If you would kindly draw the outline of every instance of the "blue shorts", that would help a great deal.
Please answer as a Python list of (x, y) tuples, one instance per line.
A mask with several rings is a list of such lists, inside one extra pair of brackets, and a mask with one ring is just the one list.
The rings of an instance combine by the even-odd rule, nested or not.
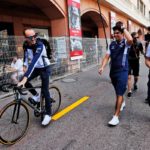
[(112, 75), (110, 75), (111, 80), (115, 90), (116, 94), (116, 95), (121, 96), (123, 96), (126, 90), (126, 88), (128, 80), (128, 71), (122, 71), (124, 72), (119, 72), (115, 73)]

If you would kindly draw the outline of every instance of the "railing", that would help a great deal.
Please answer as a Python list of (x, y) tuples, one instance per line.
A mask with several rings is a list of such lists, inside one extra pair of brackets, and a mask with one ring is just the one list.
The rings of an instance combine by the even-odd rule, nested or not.
[[(52, 57), (51, 61), (52, 77), (53, 79), (71, 74), (94, 66), (98, 64), (102, 56), (103, 52), (107, 51), (106, 50), (106, 44), (105, 39), (89, 38), (84, 38), (82, 39), (83, 51), (83, 58), (79, 60), (70, 60), (70, 42), (69, 37), (50, 37), (49, 40), (50, 45), (52, 49)], [(17, 52), (22, 59), (23, 55), (23, 49), (22, 47), (24, 39), (23, 37), (16, 37), (12, 36), (14, 37), (2, 38), (0, 40), (0, 73), (2, 73), (4, 64), (10, 65), (13, 57), (14, 56), (15, 56)]]

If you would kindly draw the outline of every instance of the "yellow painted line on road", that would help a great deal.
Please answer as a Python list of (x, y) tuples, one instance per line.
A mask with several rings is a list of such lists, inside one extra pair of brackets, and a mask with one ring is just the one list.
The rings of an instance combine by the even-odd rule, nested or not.
[(56, 115), (52, 116), (52, 120), (56, 120), (55, 121), (57, 120), (72, 110), (81, 104), (89, 99), (89, 96), (86, 96), (82, 97), (82, 98), (78, 100), (74, 103), (64, 109), (58, 113)]

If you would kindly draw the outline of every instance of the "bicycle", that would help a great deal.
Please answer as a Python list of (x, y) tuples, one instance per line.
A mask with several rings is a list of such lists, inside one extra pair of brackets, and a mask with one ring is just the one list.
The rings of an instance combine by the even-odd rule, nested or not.
[[(37, 117), (41, 116), (41, 120), (43, 120), (44, 115), (45, 111), (45, 105), (43, 96), (41, 91), (41, 95), (40, 104), (36, 106), (34, 106), (31, 104), (26, 100), (22, 99), (20, 95), (27, 95), (27, 93), (23, 93), (26, 91), (32, 89), (41, 89), (41, 86), (36, 86), (32, 88), (21, 88), (14, 85), (13, 89), (14, 93), (14, 96), (15, 100), (9, 103), (5, 106), (4, 106), (0, 112), (0, 143), (7, 145), (10, 145), (14, 144), (19, 141), (24, 137), (27, 132), (29, 125), (30, 116), (29, 111), (27, 107), (27, 105), (31, 107), (34, 111), (34, 115)], [(52, 111), (52, 115), (53, 115), (59, 110), (61, 103), (61, 94), (59, 90), (56, 86), (51, 86), (50, 88), (49, 86), (50, 97), (51, 95)], [(8, 86), (9, 88), (9, 83)]]

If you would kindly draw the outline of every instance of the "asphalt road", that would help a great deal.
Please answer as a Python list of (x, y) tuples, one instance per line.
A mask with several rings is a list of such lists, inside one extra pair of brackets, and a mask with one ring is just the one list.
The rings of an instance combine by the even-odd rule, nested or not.
[[(57, 120), (52, 122), (48, 127), (44, 128), (40, 125), (40, 119), (33, 116), (33, 112), (30, 110), (31, 117), (30, 122), (30, 126), (26, 136), (20, 141), (14, 145), (10, 146), (0, 145), (0, 149), (21, 150), (150, 150), (150, 107), (143, 102), (146, 97), (147, 85), (146, 87), (147, 80), (148, 70), (142, 61), (141, 66), (140, 75), (140, 79), (138, 85), (138, 91), (134, 93), (133, 97), (129, 99), (125, 96), (126, 103), (126, 107), (121, 114), (120, 119), (120, 124), (115, 127), (108, 127), (107, 123), (112, 117), (114, 112), (115, 102), (115, 94), (109, 78), (109, 68), (107, 67), (103, 75), (99, 77), (98, 71), (98, 67), (67, 77), (69, 79), (74, 79), (76, 82), (64, 82), (64, 80), (60, 80), (53, 83), (53, 84), (58, 86), (61, 91), (62, 96), (62, 100), (61, 109), (62, 110), (84, 96), (89, 96), (90, 98), (86, 101), (74, 109), (64, 116)], [(1, 107), (11, 100), (7, 99), (1, 101)]]

